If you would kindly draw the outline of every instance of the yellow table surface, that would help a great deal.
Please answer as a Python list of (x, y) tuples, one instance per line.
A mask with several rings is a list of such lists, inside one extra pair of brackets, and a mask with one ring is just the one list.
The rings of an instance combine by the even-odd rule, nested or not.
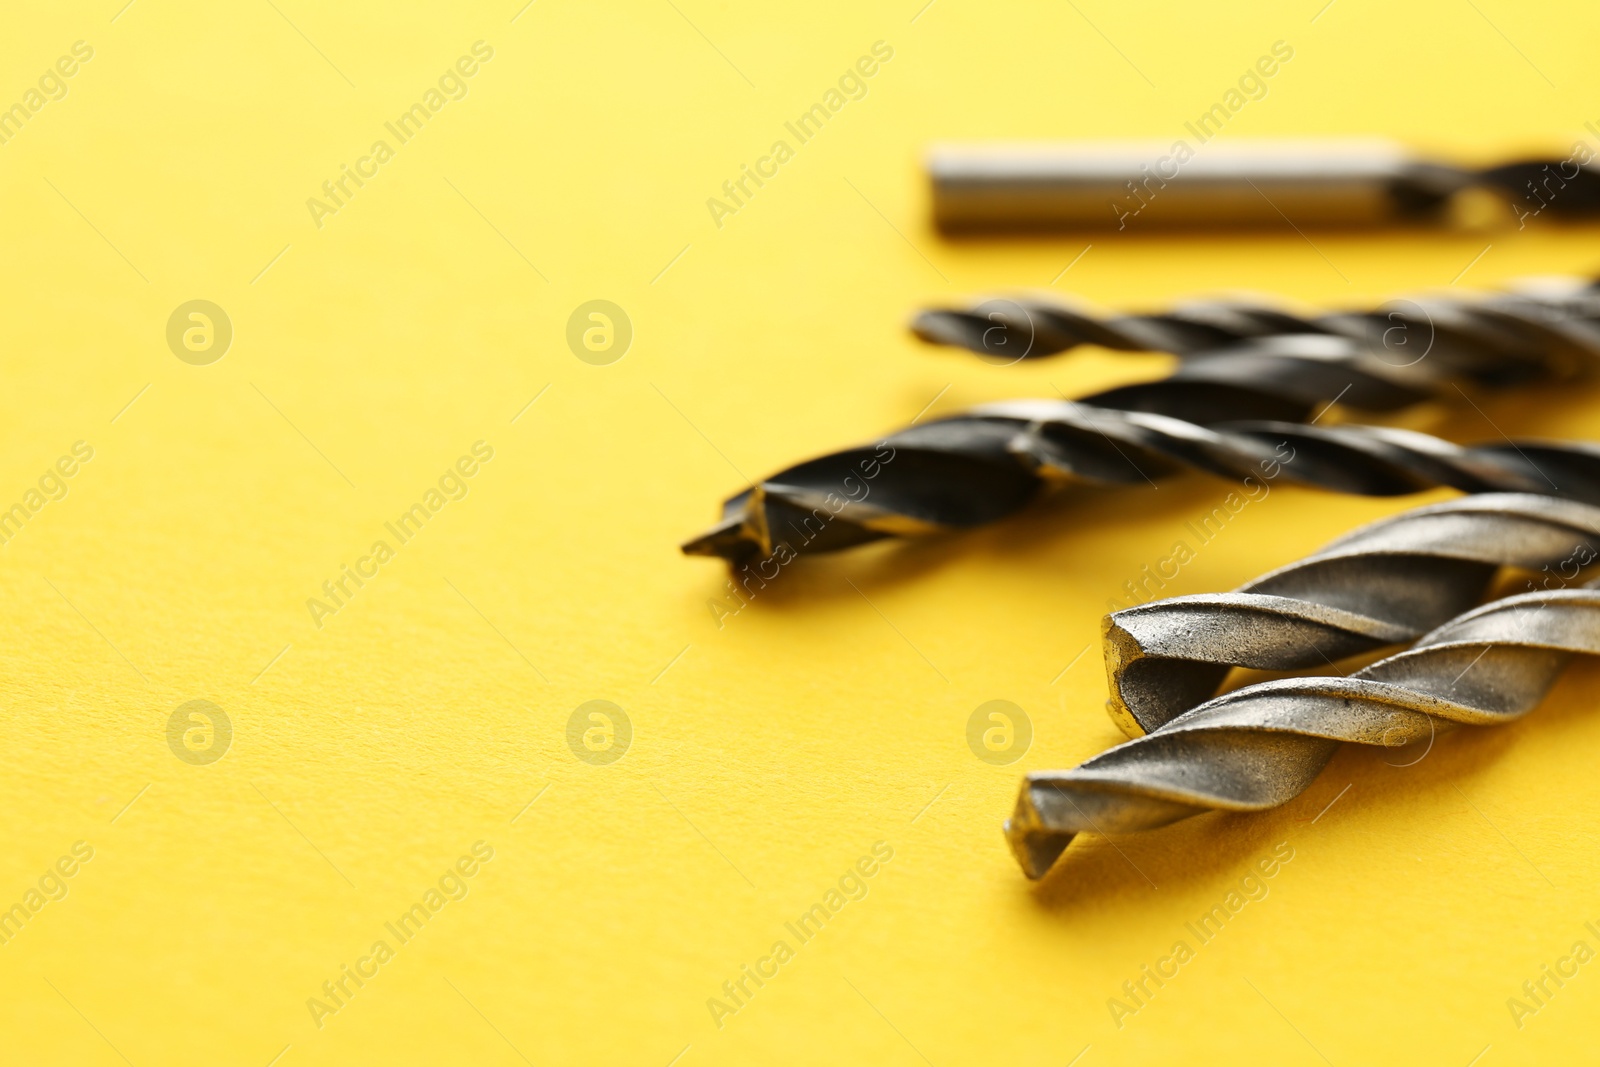
[[(1578, 664), (1525, 722), (1443, 739), (1421, 763), (1345, 751), (1295, 803), (1259, 817), (1200, 817), (1152, 834), (1076, 844), (1065, 871), (1038, 889), (1024, 882), (999, 836), (1023, 770), (1069, 766), (1115, 742), (1096, 645), (1104, 603), (1229, 489), (1201, 478), (1045, 505), (981, 532), (797, 563), (739, 614), (716, 618), (726, 570), (677, 550), (749, 476), (978, 401), (1087, 391), (1164, 372), (1166, 359), (1095, 352), (1005, 369), (917, 344), (904, 327), (914, 308), (1003, 288), (1051, 288), (1115, 307), (1152, 307), (1192, 294), (1255, 289), (1326, 306), (1596, 267), (1596, 227), (1182, 237), (1149, 232), (952, 243), (934, 234), (918, 156), (934, 138), (1176, 137), (1280, 40), (1294, 52), (1222, 136), (1379, 134), (1468, 160), (1568, 150), (1600, 112), (1592, 9), (1491, 0), (1265, 5), (820, 4), (775, 11), (703, 0), (360, 5), (109, 2), (13, 5), (0, 38), (0, 101), (24, 105), (0, 146), (4, 390), (0, 392), (0, 504), (28, 514), (0, 551), (0, 705), (5, 730), (0, 905), (24, 908), (0, 949), (0, 1061), (19, 1064), (672, 1063), (1552, 1063), (1591, 1057), (1600, 964), (1585, 964), (1526, 1014), (1507, 1003), (1595, 934), (1596, 668)], [(1416, 499), (1365, 500), (1279, 487), (1196, 554), (1169, 592), (1224, 590)], [(1600, 398), (1571, 388), (1501, 396), (1405, 419), (1463, 439), (1600, 434)], [(980, 762), (966, 745), (967, 716), (990, 699), (1016, 702), (1033, 723), (1032, 750), (1009, 767)], [(621, 361), (591, 366), (568, 350), (568, 316), (595, 298), (625, 308), (634, 336)], [(234, 334), (221, 360), (194, 366), (168, 348), (168, 317), (196, 298), (222, 307)], [(591, 699), (624, 708), (633, 738), (615, 763), (580, 762), (566, 740), (569, 716)], [(223, 709), (233, 738), (211, 764), (179, 760), (167, 734), (174, 709), (198, 699)], [(479, 443), (491, 457), (406, 544), (385, 531)], [(807, 143), (785, 130), (879, 43), (880, 63)], [(731, 215), (706, 204), (781, 139), (793, 154)], [(377, 570), (331, 614), (307, 609), (348, 564)], [(1184, 941), (1178, 973), (1134, 1002), (1126, 990)], [(1227, 926), (1204, 943), (1187, 926), (1243, 888)], [(403, 141), (386, 128), (433, 88), (439, 106)], [(809, 940), (787, 926), (819, 902), (834, 914)], [(1258, 885), (1244, 877), (1279, 845), (1293, 857)], [(368, 173), (331, 203), (321, 189), (348, 166)], [(389, 927), (419, 902), (428, 921), (402, 940)], [(394, 558), (360, 563), (381, 539)]]

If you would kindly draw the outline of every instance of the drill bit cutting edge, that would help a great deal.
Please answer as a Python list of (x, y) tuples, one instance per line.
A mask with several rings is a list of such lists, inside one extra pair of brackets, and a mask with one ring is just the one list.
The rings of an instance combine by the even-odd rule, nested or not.
[(1308, 787), (1342, 742), (1391, 747), (1432, 738), (1443, 727), (1508, 723), (1536, 707), (1574, 654), (1600, 655), (1600, 591), (1587, 587), (1518, 594), (1462, 614), (1423, 637), (1415, 646), (1344, 677), (1293, 678), (1260, 683), (1223, 695), (1182, 715), (1152, 733), (1112, 748), (1070, 770), (1033, 772), (1023, 782), (1014, 814), (1004, 826), (1008, 844), (1030, 880), (1044, 876), (1078, 832), (1123, 833), (1156, 828), (1211, 810), (1260, 811), (1286, 803)]
[(1152, 732), (1216, 694), (1231, 667), (1296, 671), (1408, 641), (1476, 604), (1501, 568), (1576, 570), (1600, 557), (1600, 507), (1524, 494), (1487, 494), (1414, 509), (1360, 528), (1306, 558), (1266, 574), (1229, 593), (1176, 596), (1108, 614), (1103, 629), (1111, 717), (1130, 738)]

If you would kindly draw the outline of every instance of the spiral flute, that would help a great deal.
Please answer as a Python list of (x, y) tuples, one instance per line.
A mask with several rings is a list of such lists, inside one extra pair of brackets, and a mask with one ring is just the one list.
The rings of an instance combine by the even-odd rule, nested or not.
[(1122, 833), (1155, 828), (1210, 810), (1254, 812), (1284, 804), (1304, 791), (1343, 742), (1389, 747), (1432, 738), (1438, 730), (1459, 725), (1491, 725), (1515, 720), (1537, 705), (1574, 654), (1600, 655), (1600, 591), (1586, 587), (1521, 594), (1491, 603), (1450, 620), (1406, 650), (1345, 677), (1292, 678), (1253, 685), (1221, 696), (1185, 713), (1154, 732), (1111, 749), (1070, 770), (1035, 772), (1025, 777), (1013, 816), (1004, 826), (1008, 842), (1028, 878), (1042, 878), (1078, 832)]
[(1494, 493), (1418, 508), (1371, 524), (1335, 541), (1316, 554), (1262, 576), (1230, 593), (1176, 596), (1111, 613), (1102, 624), (1112, 719), (1131, 737), (1154, 731), (1216, 694), (1231, 667), (1289, 671), (1332, 664), (1334, 660), (1409, 641), (1478, 603), (1501, 567), (1554, 568), (1554, 575), (1569, 577), (1600, 556), (1600, 506), (1525, 494)]
[(965, 348), (992, 359), (1010, 361), (1047, 357), (1089, 344), (1120, 351), (1168, 351), (1200, 363), (1243, 346), (1259, 353), (1294, 352), (1292, 339), (1319, 337), (1327, 351), (1365, 352), (1396, 371), (1424, 367), (1443, 376), (1462, 375), (1477, 380), (1506, 381), (1565, 376), (1590, 369), (1600, 351), (1600, 289), (1595, 282), (1571, 278), (1529, 281), (1517, 292), (1493, 292), (1464, 297), (1422, 297), (1393, 300), (1377, 308), (1310, 315), (1251, 299), (1194, 301), (1154, 314), (1102, 314), (1053, 298), (992, 298), (968, 307), (924, 310), (911, 322), (912, 333), (928, 343)]
[(1207, 426), (1158, 414), (1105, 408), (1072, 401), (1023, 400), (994, 404), (901, 431), (877, 443), (813, 459), (780, 472), (725, 502), (720, 523), (682, 546), (686, 554), (717, 555), (741, 565), (773, 554), (783, 546), (790, 553), (831, 551), (878, 539), (963, 529), (995, 521), (1022, 509), (1048, 482), (1103, 486), (1142, 485), (1191, 469), (1235, 480), (1280, 480), (1358, 495), (1402, 495), (1444, 485), (1472, 493), (1496, 491), (1538, 493), (1600, 504), (1600, 450), (1591, 445), (1526, 441), (1463, 447), (1423, 434), (1387, 428), (1259, 422)]

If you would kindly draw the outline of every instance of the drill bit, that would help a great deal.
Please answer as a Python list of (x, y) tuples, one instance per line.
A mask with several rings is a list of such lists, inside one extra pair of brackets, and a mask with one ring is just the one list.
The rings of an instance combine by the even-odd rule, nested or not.
[(1200, 360), (1248, 341), (1267, 353), (1275, 350), (1268, 339), (1308, 336), (1340, 339), (1394, 367), (1408, 366), (1424, 358), (1482, 381), (1486, 375), (1500, 382), (1533, 377), (1564, 377), (1591, 367), (1600, 351), (1600, 287), (1588, 280), (1566, 278), (1527, 280), (1515, 291), (1396, 299), (1374, 308), (1309, 315), (1256, 298), (1191, 301), (1151, 314), (1104, 314), (1055, 298), (994, 298), (965, 307), (925, 310), (912, 319), (911, 332), (926, 342), (969, 349), (993, 360), (1013, 361), (1051, 356), (1086, 344), (1122, 351), (1160, 351)]
[(1451, 202), (1466, 189), (1484, 189), (1504, 199), (1519, 222), (1543, 214), (1576, 219), (1600, 212), (1600, 175), (1581, 159), (1526, 159), (1486, 168), (1470, 168), (1418, 157), (1394, 142), (1372, 139), (1213, 142), (1202, 136), (1198, 150), (1187, 143), (1087, 142), (1056, 144), (982, 144), (934, 146), (927, 159), (936, 225), (949, 232), (1082, 228), (1125, 230), (1130, 224), (1164, 226), (1349, 226), (1431, 222), (1448, 219)]
[(1363, 526), (1308, 557), (1264, 575), (1229, 593), (1176, 596), (1111, 613), (1102, 623), (1112, 718), (1130, 738), (1152, 732), (1216, 694), (1231, 667), (1289, 671), (1332, 664), (1335, 660), (1410, 641), (1479, 602), (1502, 567), (1576, 569), (1600, 557), (1600, 506), (1525, 494), (1491, 493), (1418, 508)]
[(1004, 824), (1007, 841), (1028, 878), (1042, 878), (1078, 832), (1115, 833), (1157, 828), (1209, 810), (1260, 811), (1286, 803), (1308, 787), (1342, 742), (1391, 747), (1433, 738), (1438, 731), (1459, 725), (1487, 726), (1515, 720), (1537, 705), (1574, 654), (1600, 655), (1600, 592), (1588, 587), (1525, 593), (1496, 601), (1451, 619), (1402, 652), (1343, 677), (1290, 678), (1247, 686), (1197, 707), (1150, 734), (1119, 745), (1067, 771), (1034, 772), (1025, 777), (1013, 817)]
[(841, 451), (788, 468), (726, 501), (720, 523), (682, 546), (685, 554), (716, 555), (740, 565), (776, 554), (832, 551), (878, 539), (971, 528), (1015, 513), (1049, 483), (1107, 486), (1142, 484), (1196, 468), (1231, 479), (1281, 480), (1347, 493), (1375, 496), (1401, 495), (1445, 485), (1467, 492), (1529, 492), (1600, 503), (1600, 448), (1587, 444), (1521, 441), (1463, 447), (1413, 431), (1356, 425), (1322, 426), (1260, 421), (1207, 426), (1162, 415), (1104, 408), (1071, 401), (1022, 400), (994, 404), (901, 431), (875, 444)]
[[(1239, 426), (1226, 438), (1172, 422), (1301, 421), (1330, 396), (1349, 408), (1387, 412), (1439, 396), (1462, 380), (1490, 387), (1586, 374), (1600, 358), (1600, 288), (1568, 278), (1524, 285), (1526, 292), (1312, 317), (1245, 304), (1215, 304), (1168, 315), (1097, 318), (1038, 305), (986, 312), (929, 312), (919, 322), (926, 336), (977, 348), (1041, 354), (1084, 342), (1131, 349), (1168, 348), (1186, 355), (1176, 371), (1164, 379), (1112, 388), (1074, 401), (1019, 401), (995, 404), (895, 433), (877, 443), (813, 459), (780, 472), (725, 501), (720, 523), (682, 546), (687, 554), (717, 555), (738, 563), (773, 554), (781, 543), (794, 553), (831, 551), (888, 536), (928, 533), (991, 522), (1027, 504), (1047, 480), (1108, 483), (1151, 482), (1188, 464), (1232, 476), (1253, 450)], [(1363, 442), (1354, 439), (1307, 476), (1312, 485), (1364, 493), (1407, 493), (1393, 484), (1457, 484), (1424, 458), (1432, 448), (1420, 437), (1380, 439), (1375, 430)], [(1503, 470), (1523, 458), (1476, 452), (1497, 471), (1481, 489), (1539, 490)], [(1388, 338), (1397, 329), (1421, 349), (1401, 363), (1388, 358), (1404, 348)], [(884, 480), (868, 487), (863, 472), (889, 469)], [(1381, 487), (1370, 456), (1380, 452)], [(884, 454), (902, 457), (893, 469), (883, 462)]]
[[(1025, 505), (1048, 479), (1113, 485), (1151, 481), (1189, 465), (1233, 476), (1265, 461), (1247, 435), (1268, 432), (1262, 427), (1214, 426), (1221, 421), (1303, 421), (1329, 395), (1348, 407), (1386, 412), (1436, 397), (1460, 380), (1491, 386), (1585, 374), (1600, 358), (1600, 289), (1571, 279), (1526, 286), (1527, 292), (1312, 318), (1234, 303), (1170, 315), (1098, 319), (1039, 311), (943, 312), (927, 333), (957, 343), (1027, 352), (1059, 351), (1075, 343), (1104, 343), (1125, 348), (1171, 347), (1187, 356), (1169, 378), (1113, 388), (1073, 401), (1018, 401), (995, 404), (895, 433), (876, 444), (813, 459), (780, 472), (724, 502), (722, 521), (683, 546), (685, 553), (722, 556), (737, 563), (772, 554), (783, 543), (792, 552), (831, 551), (887, 536), (927, 533), (991, 522)], [(1425, 437), (1343, 429), (1340, 449), (1328, 437), (1310, 437), (1316, 469), (1291, 479), (1349, 492), (1400, 493), (1438, 483), (1461, 488), (1544, 491), (1527, 480), (1526, 448), (1514, 457), (1494, 448), (1463, 455)], [(1383, 357), (1386, 333), (1369, 336), (1384, 322), (1426, 344), (1403, 365)], [(1485, 484), (1460, 485), (1466, 467), (1495, 468)], [(1436, 456), (1455, 457), (1441, 473)]]

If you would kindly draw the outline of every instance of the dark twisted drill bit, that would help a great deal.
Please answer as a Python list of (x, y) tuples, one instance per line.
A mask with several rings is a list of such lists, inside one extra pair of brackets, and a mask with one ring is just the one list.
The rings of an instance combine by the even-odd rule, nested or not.
[[(885, 536), (975, 525), (1009, 513), (1030, 499), (1040, 482), (1010, 468), (1009, 456), (1045, 477), (1057, 474), (1084, 480), (1137, 481), (1172, 472), (1172, 462), (1161, 454), (1184, 436), (1173, 427), (1120, 414), (1133, 411), (1197, 422), (1304, 419), (1325, 396), (1366, 410), (1392, 410), (1433, 397), (1458, 378), (1489, 385), (1575, 374), (1600, 355), (1600, 289), (1548, 285), (1543, 295), (1441, 301), (1389, 311), (1306, 319), (1271, 310), (1224, 304), (1180, 316), (1057, 320), (1041, 350), (1081, 342), (1200, 351), (1166, 379), (1115, 388), (1064, 406), (1024, 402), (990, 407), (892, 435), (881, 446), (906, 459), (877, 486), (878, 503), (855, 498), (861, 470), (879, 468), (880, 448), (857, 449), (802, 463), (725, 502), (723, 523), (685, 546), (685, 551), (737, 559), (770, 554), (792, 528), (809, 551), (826, 551)], [(1358, 339), (1386, 322), (1431, 358), (1397, 365), (1380, 357), (1385, 333), (1374, 346)], [(988, 318), (949, 311), (943, 324), (975, 345), (1031, 343), (1020, 337), (996, 342)], [(1012, 431), (1036, 424), (1035, 449), (1014, 446)], [(830, 495), (844, 502), (827, 519), (816, 513)], [(1017, 330), (1017, 316), (996, 312), (1004, 330)], [(1046, 320), (1024, 311), (1029, 331)], [(1321, 485), (1338, 472), (1325, 469), (1316, 480)], [(1525, 488), (1501, 482), (1494, 488)]]
[[(1109, 482), (1152, 480), (1200, 457), (1207, 470), (1229, 449), (1213, 443), (1197, 448), (1180, 426), (1140, 416), (1162, 415), (1204, 425), (1235, 420), (1303, 420), (1330, 395), (1349, 407), (1387, 412), (1435, 397), (1460, 380), (1490, 386), (1579, 374), (1600, 358), (1600, 289), (1556, 284), (1539, 297), (1506, 296), (1469, 301), (1441, 301), (1388, 313), (1418, 351), (1402, 365), (1381, 357), (1385, 347), (1399, 352), (1380, 332), (1377, 345), (1356, 339), (1379, 323), (1378, 312), (1311, 319), (1239, 305), (1216, 305), (1208, 313), (1095, 321), (1081, 316), (1059, 327), (1045, 347), (1091, 341), (1135, 348), (1162, 346), (1195, 353), (1166, 379), (1114, 388), (1073, 402), (1017, 402), (995, 405), (896, 433), (874, 447), (851, 449), (794, 466), (725, 501), (720, 524), (682, 546), (687, 553), (717, 555), (739, 562), (772, 554), (780, 543), (795, 551), (829, 551), (880, 538), (979, 525), (1010, 513), (1029, 501), (1046, 478)], [(952, 336), (982, 347), (987, 318), (951, 312), (942, 320)], [(1339, 489), (1339, 472), (1326, 463), (1311, 482)], [(1361, 490), (1369, 471), (1357, 470), (1347, 491), (1404, 492), (1398, 489)], [(903, 457), (881, 482), (867, 486), (885, 466), (883, 455)], [(1488, 488), (1530, 488), (1501, 478)], [(1399, 466), (1416, 466), (1415, 455), (1399, 460)]]
[(1004, 825), (1008, 842), (1028, 878), (1042, 878), (1076, 834), (1129, 832), (1156, 828), (1209, 810), (1258, 811), (1281, 805), (1303, 792), (1343, 742), (1390, 747), (1433, 738), (1437, 731), (1459, 725), (1492, 725), (1514, 720), (1536, 706), (1574, 654), (1600, 655), (1600, 591), (1583, 588), (1533, 592), (1510, 597), (1462, 614), (1425, 636), (1412, 648), (1344, 677), (1295, 678), (1261, 683), (1221, 696), (1184, 714), (1153, 733), (1113, 748), (1067, 771), (1032, 772), (1023, 783), (1014, 814)]
[(1419, 508), (1365, 526), (1306, 558), (1262, 576), (1230, 593), (1170, 597), (1109, 614), (1102, 624), (1111, 716), (1130, 738), (1153, 731), (1216, 694), (1232, 666), (1279, 671), (1328, 666), (1335, 660), (1412, 640), (1479, 601), (1502, 567), (1572, 570), (1600, 558), (1600, 507), (1532, 495), (1499, 493), (1470, 497)]
[(1338, 350), (1337, 340), (1398, 369), (1427, 358), (1442, 379), (1455, 375), (1499, 383), (1536, 378), (1564, 377), (1591, 368), (1600, 352), (1600, 287), (1578, 278), (1528, 284), (1523, 291), (1486, 293), (1471, 296), (1403, 298), (1369, 309), (1309, 315), (1249, 299), (1194, 301), (1152, 314), (1102, 314), (1058, 300), (1038, 298), (992, 299), (967, 307), (922, 311), (911, 323), (913, 334), (930, 343), (965, 348), (990, 358), (1010, 361), (1047, 357), (1088, 344), (1121, 351), (1168, 351), (1196, 361), (1247, 344), (1262, 353), (1275, 353), (1288, 338), (1321, 337), (1328, 348)]
[(1050, 481), (1099, 486), (1145, 484), (1193, 468), (1233, 479), (1275, 479), (1359, 495), (1401, 495), (1445, 485), (1467, 492), (1504, 491), (1538, 493), (1600, 503), (1600, 451), (1593, 446), (1526, 441), (1463, 447), (1419, 433), (1386, 428), (1261, 422), (1208, 427), (1157, 414), (1104, 408), (1072, 401), (1025, 400), (994, 404), (893, 434), (876, 445), (844, 450), (790, 468), (725, 501), (721, 523), (681, 546), (687, 554), (717, 555), (738, 563), (771, 556), (782, 544), (789, 553), (831, 551), (881, 538), (969, 528), (997, 520), (1022, 508)]
[(968, 231), (1082, 228), (1124, 230), (1134, 226), (1351, 226), (1430, 222), (1447, 219), (1451, 202), (1468, 189), (1486, 190), (1504, 199), (1520, 225), (1538, 215), (1577, 219), (1600, 212), (1600, 174), (1589, 164), (1592, 154), (1586, 147), (1566, 159), (1526, 159), (1487, 168), (1471, 168), (1415, 156), (1397, 143), (1376, 140), (1274, 141), (1219, 143), (1204, 135), (1209, 116), (1188, 129), (1199, 138), (1197, 144), (1120, 142), (941, 145), (928, 156), (935, 222), (946, 231)]

